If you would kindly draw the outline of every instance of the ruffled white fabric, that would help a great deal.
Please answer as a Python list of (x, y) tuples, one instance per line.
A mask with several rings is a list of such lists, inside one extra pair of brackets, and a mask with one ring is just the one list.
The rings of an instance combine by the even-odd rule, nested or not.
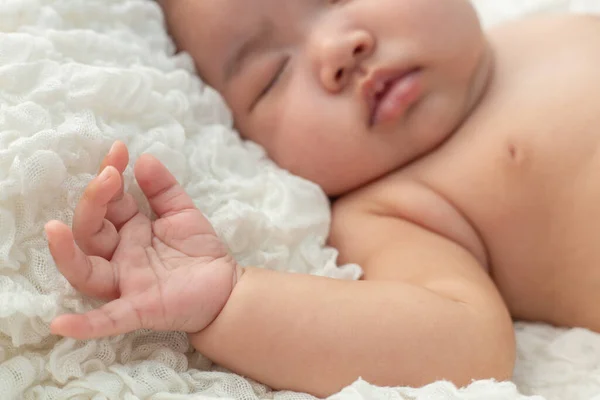
[[(281, 170), (266, 159), (260, 147), (242, 142), (232, 129), (231, 116), (217, 94), (196, 78), (188, 56), (174, 56), (158, 7), (148, 0), (0, 0), (0, 399), (187, 399), (202, 396), (229, 398), (265, 398), (305, 400), (310, 396), (286, 392), (277, 392), (222, 370), (191, 350), (183, 333), (137, 332), (115, 338), (83, 342), (50, 336), (48, 324), (57, 313), (86, 311), (99, 304), (76, 293), (57, 272), (48, 252), (42, 226), (51, 218), (71, 222), (75, 204), (114, 139), (126, 141), (134, 158), (147, 151), (163, 160), (211, 220), (235, 256), (241, 263), (356, 280), (361, 272), (357, 265), (336, 266), (336, 250), (324, 247), (330, 217), (327, 200), (318, 188)], [(583, 330), (559, 330), (544, 326), (518, 324), (519, 358), (514, 384), (480, 381), (461, 391), (442, 381), (421, 389), (374, 387), (360, 380), (337, 395), (335, 399), (525, 399), (527, 394), (541, 394), (547, 399), (588, 399), (600, 392), (600, 336)], [(518, 0), (489, 1), (479, 6), (488, 23), (518, 15), (524, 3), (540, 5), (545, 2)], [(127, 189), (141, 199), (130, 168), (126, 171)], [(578, 7), (598, 6), (594, 0), (588, 4), (578, 1)]]

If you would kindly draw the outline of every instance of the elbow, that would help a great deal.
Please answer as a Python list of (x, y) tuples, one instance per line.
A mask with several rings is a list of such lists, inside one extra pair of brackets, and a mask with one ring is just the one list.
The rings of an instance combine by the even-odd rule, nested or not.
[(475, 380), (492, 379), (500, 382), (511, 380), (513, 375), (516, 358), (516, 343), (514, 329), (511, 318), (506, 310), (499, 310), (495, 312), (488, 310), (479, 310), (480, 315), (476, 319), (477, 323), (471, 325), (471, 332), (467, 336), (471, 344), (465, 374), (454, 382), (459, 387), (468, 385)]
[(470, 376), (466, 376), (461, 380), (455, 382), (458, 387), (463, 387), (468, 385), (477, 380), (483, 380), (492, 379), (499, 382), (510, 381), (513, 375), (515, 363), (515, 352), (509, 349), (510, 343), (503, 346), (498, 346), (494, 344), (493, 348), (483, 352), (475, 356), (472, 365)]
[(494, 380), (498, 382), (510, 381), (513, 375), (516, 357), (516, 343), (513, 323), (507, 310), (485, 308), (480, 305), (476, 306), (461, 303), (461, 317), (451, 320), (439, 333), (440, 345), (435, 347), (435, 351), (428, 354), (425, 360), (430, 360), (421, 365), (416, 375), (411, 375), (409, 381), (398, 382), (412, 387), (419, 387), (441, 380), (452, 382), (457, 388), (467, 387), (475, 381), (484, 380)]

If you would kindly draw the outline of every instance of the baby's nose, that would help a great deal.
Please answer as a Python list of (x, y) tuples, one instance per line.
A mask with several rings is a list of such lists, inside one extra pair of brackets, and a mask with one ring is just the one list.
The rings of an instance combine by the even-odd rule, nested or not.
[(368, 32), (360, 30), (349, 32), (342, 36), (321, 39), (321, 58), (320, 79), (324, 87), (329, 91), (335, 93), (341, 91), (349, 82), (353, 74), (359, 67), (362, 61), (372, 53), (374, 46), (374, 39)]

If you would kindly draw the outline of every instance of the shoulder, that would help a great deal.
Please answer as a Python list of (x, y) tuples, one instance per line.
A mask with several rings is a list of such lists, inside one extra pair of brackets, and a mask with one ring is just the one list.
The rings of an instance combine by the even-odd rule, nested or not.
[[(501, 25), (490, 31), (489, 38), (497, 57), (498, 63), (504, 66), (504, 72), (510, 73), (504, 76), (514, 82), (524, 79), (536, 86), (530, 86), (529, 95), (544, 96), (548, 84), (552, 84), (555, 92), (561, 92), (561, 97), (565, 99), (571, 96), (592, 95), (591, 105), (596, 101), (596, 90), (592, 93), (586, 88), (596, 88), (600, 80), (597, 71), (600, 60), (600, 16), (572, 14), (563, 14), (530, 18)], [(554, 98), (545, 96), (549, 100)], [(576, 84), (583, 82), (587, 84)]]
[[(495, 305), (498, 294), (491, 278), (473, 250), (446, 234), (460, 231), (460, 224), (447, 215), (443, 205), (435, 199), (435, 195), (426, 194), (417, 187), (403, 185), (370, 188), (343, 199), (335, 205), (330, 240), (330, 244), (340, 252), (340, 263), (356, 263), (362, 267), (364, 280), (396, 281), (425, 288), (450, 299), (467, 302), (485, 298), (492, 299)], [(426, 208), (430, 210), (431, 221), (419, 213)], [(431, 224), (432, 219), (445, 220), (446, 228), (439, 224)], [(404, 198), (397, 202), (393, 201), (395, 194)], [(367, 194), (378, 196), (378, 199), (364, 198)], [(423, 207), (416, 208), (420, 201)], [(395, 204), (385, 204), (390, 200)]]
[(535, 40), (538, 45), (548, 41), (548, 36), (569, 39), (576, 37), (584, 33), (596, 32), (600, 31), (600, 15), (568, 13), (563, 13), (559, 14), (550, 14), (534, 16), (503, 23), (493, 27), (488, 30), (488, 35), (493, 38), (500, 39), (514, 39), (518, 37), (526, 42), (528, 38)]
[[(334, 203), (330, 239), (330, 244), (339, 249), (342, 257), (353, 260), (364, 257), (355, 253), (368, 252), (380, 242), (386, 240), (406, 241), (406, 236), (415, 236), (417, 231), (423, 231), (455, 244), (470, 252), (478, 262), (485, 266), (487, 265), (486, 251), (475, 230), (456, 208), (446, 199), (428, 186), (401, 173), (395, 173), (342, 198)], [(386, 236), (391, 229), (396, 237), (390, 238)]]

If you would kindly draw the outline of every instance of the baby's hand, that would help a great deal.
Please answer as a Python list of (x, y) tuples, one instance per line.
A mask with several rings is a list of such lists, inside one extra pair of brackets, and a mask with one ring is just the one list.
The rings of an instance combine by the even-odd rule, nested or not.
[(61, 315), (51, 323), (52, 333), (79, 339), (87, 339), (121, 334), (142, 328), (158, 330), (175, 330), (193, 333), (201, 331), (215, 319), (227, 301), (235, 284), (239, 268), (215, 233), (214, 229), (162, 163), (149, 155), (142, 155), (135, 165), (135, 176), (157, 217), (154, 222), (140, 212), (132, 196), (123, 192), (122, 174), (128, 163), (128, 153), (124, 143), (117, 142), (106, 157), (101, 168), (102, 173), (89, 184), (75, 211), (73, 229), (58, 221), (48, 222), (46, 229), (51, 253), (60, 271), (76, 289), (89, 296), (109, 300), (104, 306), (82, 315)]

